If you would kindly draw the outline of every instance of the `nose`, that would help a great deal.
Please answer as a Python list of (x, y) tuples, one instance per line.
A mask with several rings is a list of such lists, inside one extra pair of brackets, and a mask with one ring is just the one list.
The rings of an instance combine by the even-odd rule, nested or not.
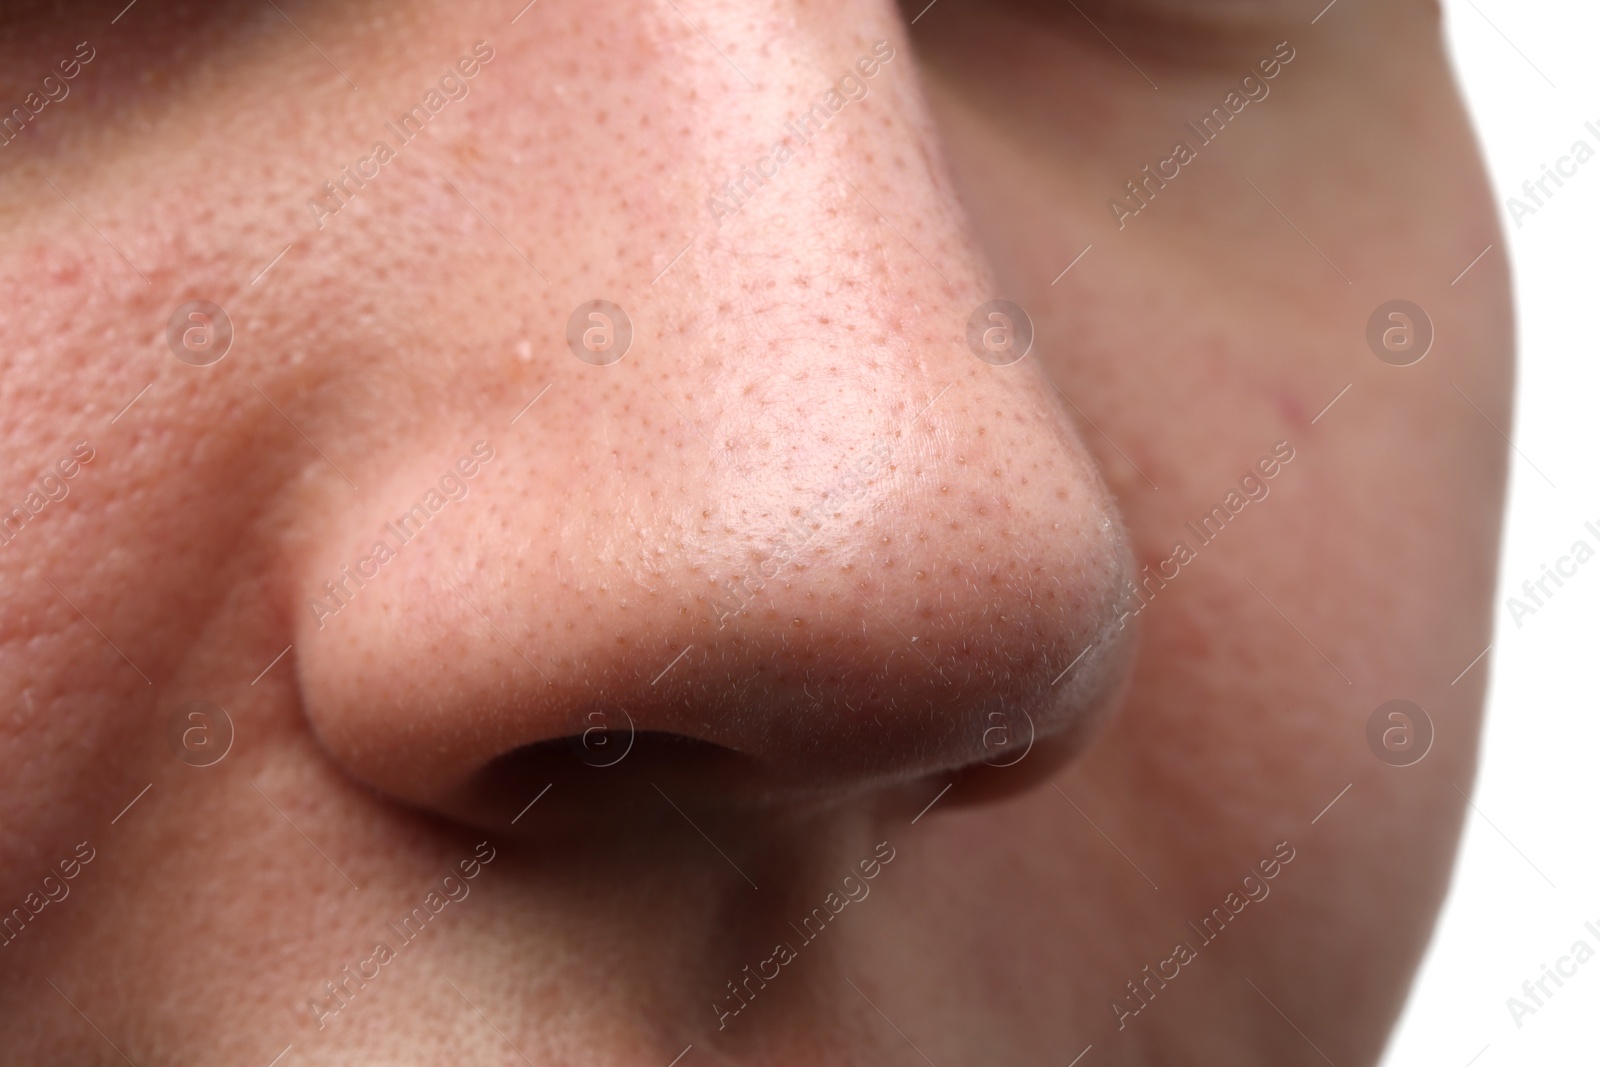
[[(380, 361), (386, 422), (411, 433), (368, 432), (360, 488), (331, 497), (293, 563), (297, 655), (306, 713), (327, 752), (352, 775), (402, 801), (503, 827), (546, 784), (645, 782), (698, 804), (787, 802), (888, 790), (982, 764), (1001, 767), (1082, 746), (1119, 688), (1129, 646), (1117, 612), (1125, 551), (1114, 509), (1041, 367), (1046, 338), (1015, 363), (982, 345), (983, 331), (1027, 328), (978, 310), (1000, 294), (948, 183), (894, 6), (771, 0), (762, 6), (687, 3), (562, 24), (556, 16), (537, 41), (500, 49), (460, 118), (453, 193), (423, 179), (402, 221), (389, 220), (385, 299), (405, 307), (412, 338)], [(439, 247), (483, 240), (437, 271)]]

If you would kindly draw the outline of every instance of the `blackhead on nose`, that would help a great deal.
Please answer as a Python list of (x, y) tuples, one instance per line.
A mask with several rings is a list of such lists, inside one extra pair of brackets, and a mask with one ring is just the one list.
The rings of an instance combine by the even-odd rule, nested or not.
[[(354, 776), (402, 800), (484, 820), (553, 779), (669, 782), (699, 803), (777, 803), (884, 790), (972, 766), (1014, 764), (1047, 738), (1066, 751), (1082, 745), (1119, 690), (1129, 646), (1119, 613), (1125, 549), (1114, 508), (1040, 364), (1063, 338), (1034, 338), (1025, 313), (1004, 302), (943, 173), (939, 149), (892, 6), (829, 5), (838, 21), (798, 4), (775, 3), (725, 22), (727, 64), (686, 65), (678, 48), (703, 47), (667, 12), (596, 30), (630, 65), (626, 80), (585, 54), (505, 53), (498, 103), (481, 91), (473, 205), (526, 242), (531, 254), (455, 258), (442, 282), (418, 264), (386, 273), (387, 300), (405, 301), (417, 351), (386, 357), (394, 422), (429, 429), (382, 445), (382, 474), (324, 518), (295, 562), (297, 652), (307, 713), (327, 751)], [(464, 225), (460, 202), (425, 199), (388, 243), (397, 262), (426, 255), (444, 230)], [(519, 183), (519, 160), (565, 158), (580, 221)], [(442, 383), (427, 347), (475, 346), (521, 352), (515, 363), (492, 357)], [(442, 284), (476, 311), (469, 324), (419, 293)], [(532, 306), (530, 336), (514, 344), (511, 303)], [(527, 260), (544, 261), (548, 284), (530, 283)], [(781, 54), (760, 46), (775, 32), (791, 36)], [(542, 382), (549, 393), (507, 422)]]

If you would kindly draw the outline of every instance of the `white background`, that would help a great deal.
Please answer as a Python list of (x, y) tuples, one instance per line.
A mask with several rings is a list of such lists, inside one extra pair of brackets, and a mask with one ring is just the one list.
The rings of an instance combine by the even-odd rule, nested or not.
[[(1489, 710), (1480, 773), (1450, 896), (1411, 998), (1384, 1063), (1385, 1067), (1559, 1067), (1600, 1064), (1600, 955), (1581, 968), (1518, 1028), (1506, 1002), (1581, 939), (1600, 954), (1600, 939), (1583, 927), (1600, 921), (1600, 726), (1593, 679), (1600, 662), (1600, 557), (1588, 563), (1518, 629), (1505, 601), (1582, 538), (1600, 548), (1584, 521), (1600, 526), (1600, 426), (1597, 322), (1600, 318), (1600, 136), (1583, 128), (1587, 120), (1600, 129), (1600, 6), (1591, 0), (1444, 0), (1449, 44), (1498, 195), (1515, 281), (1520, 361), (1510, 498), (1490, 671)], [(1505, 203), (1582, 138), (1598, 153), (1518, 228)]]

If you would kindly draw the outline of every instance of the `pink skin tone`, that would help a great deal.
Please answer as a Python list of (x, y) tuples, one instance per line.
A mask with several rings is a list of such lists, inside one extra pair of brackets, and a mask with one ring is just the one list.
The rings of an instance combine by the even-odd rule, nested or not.
[[(0, 1048), (25, 1063), (266, 1063), (292, 1043), (284, 1064), (546, 1063), (683, 1064), (1065, 1063), (1092, 1042), (1094, 1063), (1374, 1063), (1398, 1011), (1446, 885), (1475, 756), (1484, 668), (1451, 681), (1487, 643), (1505, 459), (1511, 379), (1511, 311), (1490, 201), (1428, 3), (1342, 3), (1312, 27), (1302, 4), (1109, 3), (1072, 8), (943, 0), (925, 14), (869, 2), (541, 0), (516, 19), (516, 4), (189, 5), (145, 1), (121, 16), (20, 8), (0, 18), (0, 101), (21, 101), (86, 39), (94, 55), (0, 152), (4, 442), (0, 498), (18, 504), (49, 470), (61, 485), (1, 546), (0, 908), (29, 911), (0, 947)], [(1283, 43), (1292, 54), (1214, 141), (1121, 223), (1107, 203), (1241, 82)], [(1437, 336), (1421, 363), (1394, 368), (1367, 349), (1367, 316), (1396, 297), (1424, 306)], [(1368, 750), (1367, 716), (1395, 697), (1424, 706), (1436, 733), (1422, 762), (1394, 768)], [(1027, 308), (1036, 338), (1026, 359), (997, 367), (968, 348), (968, 317), (996, 296)], [(167, 320), (190, 299), (226, 308), (233, 347), (209, 367), (174, 358)], [(632, 345), (608, 366), (574, 357), (568, 317), (595, 298), (627, 311)], [(195, 699), (226, 709), (234, 739), (220, 762), (175, 757), (174, 710)], [(1249, 475), (1250, 502), (1204, 545), (1189, 528)], [(786, 126), (849, 73), (845, 102), (801, 145)], [(425, 133), (403, 142), (388, 126), (439, 89)], [(848, 895), (865, 886), (812, 943), (790, 925)], [(1194, 926), (1245, 897), (1214, 941)], [(409, 942), (394, 927), (420, 906), (427, 927)], [(765, 175), (720, 211), (746, 165)], [(420, 502), (417, 533), (389, 529)], [(81, 841), (95, 857), (61, 880)]]

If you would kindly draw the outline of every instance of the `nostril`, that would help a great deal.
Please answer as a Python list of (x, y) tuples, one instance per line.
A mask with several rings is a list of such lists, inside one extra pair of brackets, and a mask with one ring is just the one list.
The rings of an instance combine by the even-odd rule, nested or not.
[[(761, 762), (718, 743), (669, 731), (638, 730), (630, 723), (619, 729), (593, 724), (582, 731), (525, 745), (496, 758), (438, 804), (454, 816), (491, 829), (546, 840), (626, 824), (640, 825), (661, 817), (664, 798), (691, 810), (713, 806), (727, 808), (729, 795), (742, 796), (751, 807), (763, 805)], [(524, 820), (537, 802), (538, 816)]]
[[(658, 789), (691, 807), (812, 809), (954, 774), (1021, 784), (1053, 754), (1077, 752), (1107, 715), (1126, 668), (1128, 643), (1117, 613), (1127, 546), (1105, 488), (1051, 399), (1023, 374), (1000, 379), (968, 365), (922, 422), (905, 423), (900, 383), (833, 383), (824, 403), (751, 405), (772, 432), (770, 453), (746, 451), (734, 472), (673, 414), (658, 454), (640, 447), (628, 462), (600, 467), (579, 487), (555, 480), (543, 449), (505, 447), (495, 473), (433, 542), (419, 543), (323, 630), (306, 620), (301, 665), (307, 713), (327, 751), (349, 774), (403, 801), (503, 827), (548, 784), (550, 805), (571, 805), (572, 819), (628, 818), (630, 809), (659, 807)], [(364, 528), (392, 509), (356, 504), (349, 523)], [(720, 413), (716, 398), (700, 398), (701, 409)], [(905, 418), (927, 407), (930, 388)]]
[[(683, 594), (608, 596), (609, 576), (586, 585), (583, 597), (554, 596), (543, 578), (516, 574), (467, 581), (470, 605), (419, 562), (413, 580), (391, 582), (318, 641), (310, 640), (302, 664), (309, 716), (328, 751), (352, 775), (399, 799), (505, 832), (646, 824), (666, 795), (686, 809), (812, 810), (873, 794), (886, 798), (932, 776), (960, 777), (967, 799), (1022, 788), (1081, 747), (1105, 716), (1126, 674), (1129, 644), (1115, 613), (1122, 540), (1090, 510), (1069, 524), (1035, 523), (1017, 553), (959, 558), (960, 548), (901, 532), (892, 551), (871, 535), (808, 544), (796, 567), (715, 624)], [(937, 522), (942, 493), (885, 497)], [(538, 820), (515, 821), (548, 788)], [(693, 588), (694, 570), (686, 568), (679, 586)]]
[[(1082, 749), (1126, 678), (1130, 644), (1116, 627), (1082, 649), (1049, 681), (1025, 687), (975, 677), (951, 660), (949, 674), (931, 670), (911, 694), (906, 680), (878, 670), (852, 675), (838, 668), (814, 672), (772, 668), (759, 688), (736, 692), (750, 702), (741, 710), (721, 693), (677, 717), (681, 729), (642, 729), (638, 721), (675, 717), (657, 707), (634, 714), (618, 703), (561, 717), (566, 731), (508, 750), (425, 802), (467, 822), (544, 841), (580, 837), (603, 827), (646, 829), (670, 807), (684, 813), (744, 811), (780, 818), (862, 801), (900, 808), (930, 779), (961, 785), (945, 806), (996, 799), (1030, 788)], [(692, 677), (662, 700), (683, 707), (706, 689)], [(539, 815), (519, 826), (536, 801)]]
[(666, 765), (704, 772), (717, 764), (741, 757), (734, 750), (708, 740), (663, 730), (639, 730), (628, 716), (625, 725), (617, 729), (608, 723), (589, 725), (581, 732), (523, 746), (493, 761), (489, 769), (502, 768), (508, 773), (523, 774), (534, 768), (544, 767), (552, 771), (573, 771), (577, 766), (597, 772), (619, 767), (630, 759), (629, 769)]

